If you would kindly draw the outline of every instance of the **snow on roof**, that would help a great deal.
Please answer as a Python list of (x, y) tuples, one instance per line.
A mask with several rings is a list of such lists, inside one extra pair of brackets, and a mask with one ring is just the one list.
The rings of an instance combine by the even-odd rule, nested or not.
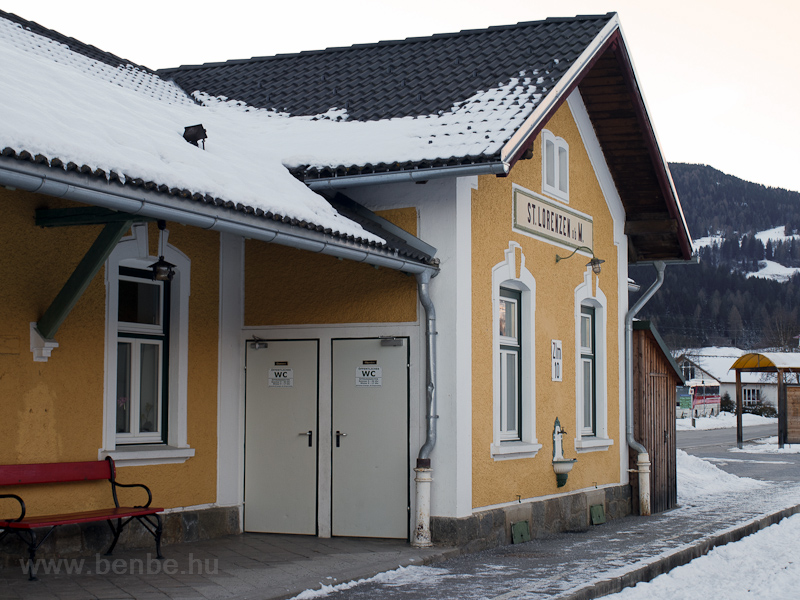
[[(4, 83), (0, 106), (0, 147), (29, 153), (119, 174), (121, 178), (136, 178), (219, 198), (320, 226), (338, 233), (376, 242), (384, 241), (340, 215), (323, 199), (293, 177), (282, 163), (283, 156), (298, 154), (298, 144), (285, 144), (295, 136), (286, 120), (273, 115), (255, 115), (237, 106), (218, 101), (203, 107), (184, 94), (177, 86), (133, 65), (115, 67), (72, 51), (67, 45), (36, 34), (6, 19), (0, 19), (0, 77)], [(183, 140), (184, 127), (202, 123), (208, 132), (205, 151)], [(298, 131), (312, 124), (307, 118)]]
[[(728, 383), (735, 382), (735, 372), (731, 367), (738, 358), (747, 353), (746, 351), (735, 347), (707, 347), (683, 350), (678, 354), (678, 358), (686, 358), (721, 383)], [(762, 383), (761, 374), (743, 372), (741, 376), (744, 383)], [(694, 379), (703, 379), (700, 375)]]

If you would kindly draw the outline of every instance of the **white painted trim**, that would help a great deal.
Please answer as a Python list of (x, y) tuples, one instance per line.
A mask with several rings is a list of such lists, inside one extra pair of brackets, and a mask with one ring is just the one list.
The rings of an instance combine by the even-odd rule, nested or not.
[(537, 126), (556, 105), (566, 91), (574, 82), (594, 56), (619, 28), (619, 17), (615, 14), (576, 60), (555, 86), (551, 89), (521, 126), (506, 143), (501, 151), (501, 160), (507, 164)]
[(30, 351), (32, 352), (34, 362), (47, 362), (53, 350), (59, 346), (58, 342), (52, 339), (46, 339), (38, 331), (36, 322), (30, 322)]
[[(168, 431), (167, 446), (139, 446), (137, 451), (152, 457), (152, 462), (140, 457), (140, 464), (160, 464), (164, 462), (173, 462), (187, 452), (171, 453), (169, 449), (190, 450), (187, 440), (188, 372), (188, 343), (190, 280), (191, 261), (185, 254), (167, 242), (169, 233), (166, 229), (162, 234), (165, 260), (174, 264), (176, 268), (171, 288), (168, 399)], [(130, 236), (122, 238), (110, 255), (105, 266), (106, 310), (103, 420), (103, 445), (98, 451), (98, 459), (123, 451), (116, 443), (116, 407), (117, 319), (118, 291), (117, 281), (120, 265), (146, 268), (159, 258), (148, 254), (148, 229), (146, 224), (133, 224)], [(179, 463), (189, 457), (185, 455)]]
[(116, 450), (102, 452), (99, 456), (100, 460), (110, 455), (118, 466), (131, 466), (182, 463), (195, 455), (195, 448), (175, 448), (158, 444), (156, 445), (119, 445)]
[[(535, 456), (541, 447), (536, 437), (535, 341), (536, 283), (535, 278), (525, 266), (525, 256), (518, 242), (510, 241), (503, 260), (492, 268), (492, 376), (493, 402), (492, 407), (493, 439), (489, 449), (490, 453), (495, 460), (516, 458)], [(500, 426), (500, 355), (499, 316), (500, 286), (519, 290), (522, 296), (521, 315), (523, 328), (521, 350), (522, 354), (521, 425), (521, 439), (516, 444), (516, 450), (500, 451), (501, 447), (507, 445), (514, 448), (515, 442), (502, 441)], [(520, 250), (519, 279), (516, 274), (517, 270), (516, 249)]]
[(625, 389), (626, 385), (625, 368), (625, 339), (624, 324), (628, 309), (628, 242), (624, 230), (626, 217), (625, 210), (584, 103), (577, 88), (568, 98), (567, 102), (578, 129), (614, 223), (614, 241), (617, 251), (618, 300), (617, 312), (618, 326), (617, 331), (619, 354), (619, 421), (620, 483), (629, 482), (627, 436), (622, 434), (626, 429)]
[[(592, 268), (588, 266), (584, 273), (584, 282), (575, 288), (574, 297), (575, 349), (575, 400), (576, 420), (574, 444), (575, 450), (580, 453), (604, 449), (614, 443), (608, 436), (608, 396), (607, 373), (608, 356), (607, 331), (607, 298), (600, 288), (600, 277), (596, 275), (594, 283)], [(595, 310), (595, 347), (596, 395), (595, 399), (596, 409), (596, 428), (594, 436), (585, 436), (581, 434), (583, 427), (583, 382), (581, 365), (580, 340), (581, 305), (592, 306)]]
[(244, 239), (240, 236), (221, 232), (220, 239), (218, 368), (217, 437), (217, 502), (227, 505), (241, 505), (243, 501), (244, 448), (242, 443), (244, 427), (244, 395), (243, 388), (244, 346), (240, 342), (244, 319)]
[[(455, 295), (457, 348), (455, 381), (456, 385), (455, 395), (457, 404), (457, 411), (454, 424), (439, 423), (439, 427), (452, 427), (456, 436), (456, 471), (455, 516), (459, 517), (471, 514), (473, 500), (472, 477), (472, 370), (473, 329), (472, 296), (472, 191), (478, 189), (478, 177), (461, 177), (456, 182), (456, 286)], [(442, 352), (442, 344), (438, 345), (438, 353)], [(440, 312), (447, 307), (436, 306)]]
[[(546, 129), (542, 129), (541, 134), (541, 160), (542, 194), (546, 195), (563, 202), (569, 204), (569, 177), (570, 173), (569, 150), (569, 145), (563, 138), (556, 136), (550, 131)], [(550, 186), (546, 181), (547, 177), (546, 142), (548, 141), (552, 142), (554, 147), (554, 174), (555, 186)], [(560, 175), (559, 149), (564, 148), (567, 154), (567, 192), (562, 191), (558, 186)]]

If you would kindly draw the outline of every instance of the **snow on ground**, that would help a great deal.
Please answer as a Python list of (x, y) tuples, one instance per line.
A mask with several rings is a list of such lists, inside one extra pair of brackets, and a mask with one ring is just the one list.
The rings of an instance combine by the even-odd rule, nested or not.
[(381, 583), (392, 587), (406, 585), (434, 578), (440, 579), (448, 576), (449, 572), (447, 569), (432, 567), (412, 565), (381, 573), (371, 578), (357, 580), (334, 585), (321, 584), (321, 588), (305, 590), (290, 600), (309, 600), (326, 596), (334, 592), (346, 590), (367, 582)]
[[(695, 425), (693, 428), (691, 418), (676, 419), (676, 430), (704, 430), (730, 428), (734, 428), (737, 426), (736, 415), (728, 412), (720, 412), (718, 416), (714, 417), (699, 417), (695, 419)], [(763, 417), (758, 415), (744, 413), (742, 417), (743, 426), (761, 425), (777, 423), (779, 419)]]
[(728, 451), (732, 452), (758, 454), (800, 454), (800, 444), (785, 444), (783, 449), (779, 448), (777, 435), (772, 437), (756, 440), (754, 444), (750, 444), (744, 445), (742, 449), (733, 448)]
[(717, 235), (708, 236), (699, 238), (693, 240), (693, 247), (695, 251), (696, 251), (703, 247), (710, 246), (714, 244), (721, 245), (723, 239), (721, 235), (717, 234)]
[(769, 260), (763, 260), (759, 262), (759, 271), (747, 273), (747, 278), (755, 277), (774, 280), (780, 282), (785, 282), (800, 271), (800, 268), (783, 266), (776, 262)]
[(785, 236), (785, 226), (780, 226), (760, 232), (755, 234), (755, 237), (765, 244), (770, 240), (774, 242), (779, 241), (787, 241), (791, 239), (800, 239), (800, 235), (794, 234), (796, 235)]
[(800, 515), (795, 515), (739, 541), (716, 548), (709, 553), (650, 581), (605, 597), (610, 600), (707, 600), (711, 598), (730, 600), (760, 599), (781, 600), (796, 600), (800, 586), (800, 544), (795, 543), (800, 535)]
[(736, 476), (726, 472), (707, 461), (688, 454), (682, 450), (678, 449), (676, 458), (678, 489), (678, 504), (684, 504), (694, 502), (709, 495), (734, 491), (747, 491), (765, 487), (770, 484), (767, 482)]

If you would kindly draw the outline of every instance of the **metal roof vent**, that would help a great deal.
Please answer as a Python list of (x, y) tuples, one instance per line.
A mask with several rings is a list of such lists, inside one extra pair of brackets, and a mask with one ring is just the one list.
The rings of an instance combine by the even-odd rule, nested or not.
[(205, 148), (204, 141), (207, 137), (207, 133), (201, 123), (197, 125), (189, 126), (186, 127), (183, 135), (184, 139), (195, 146), (199, 146), (197, 141), (202, 141), (203, 145), (203, 149)]

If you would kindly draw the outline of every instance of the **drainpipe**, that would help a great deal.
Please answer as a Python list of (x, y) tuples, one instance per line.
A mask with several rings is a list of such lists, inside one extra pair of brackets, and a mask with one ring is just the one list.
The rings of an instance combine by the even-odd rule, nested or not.
[(639, 473), (639, 493), (640, 515), (647, 516), (651, 514), (650, 491), (650, 468), (651, 464), (649, 454), (644, 446), (634, 439), (633, 377), (633, 320), (643, 306), (647, 303), (663, 284), (666, 265), (663, 261), (657, 261), (653, 263), (657, 271), (657, 279), (628, 312), (625, 319), (626, 381), (626, 422), (627, 442), (630, 447), (637, 452), (637, 469), (629, 471)]
[(436, 443), (436, 390), (436, 322), (435, 309), (430, 296), (429, 285), (432, 275), (430, 271), (416, 274), (419, 298), (426, 315), (426, 357), (427, 361), (426, 376), (426, 440), (419, 452), (415, 468), (416, 498), (416, 514), (415, 527), (410, 544), (415, 547), (432, 547), (430, 524), (431, 491), (432, 473), (430, 454)]

